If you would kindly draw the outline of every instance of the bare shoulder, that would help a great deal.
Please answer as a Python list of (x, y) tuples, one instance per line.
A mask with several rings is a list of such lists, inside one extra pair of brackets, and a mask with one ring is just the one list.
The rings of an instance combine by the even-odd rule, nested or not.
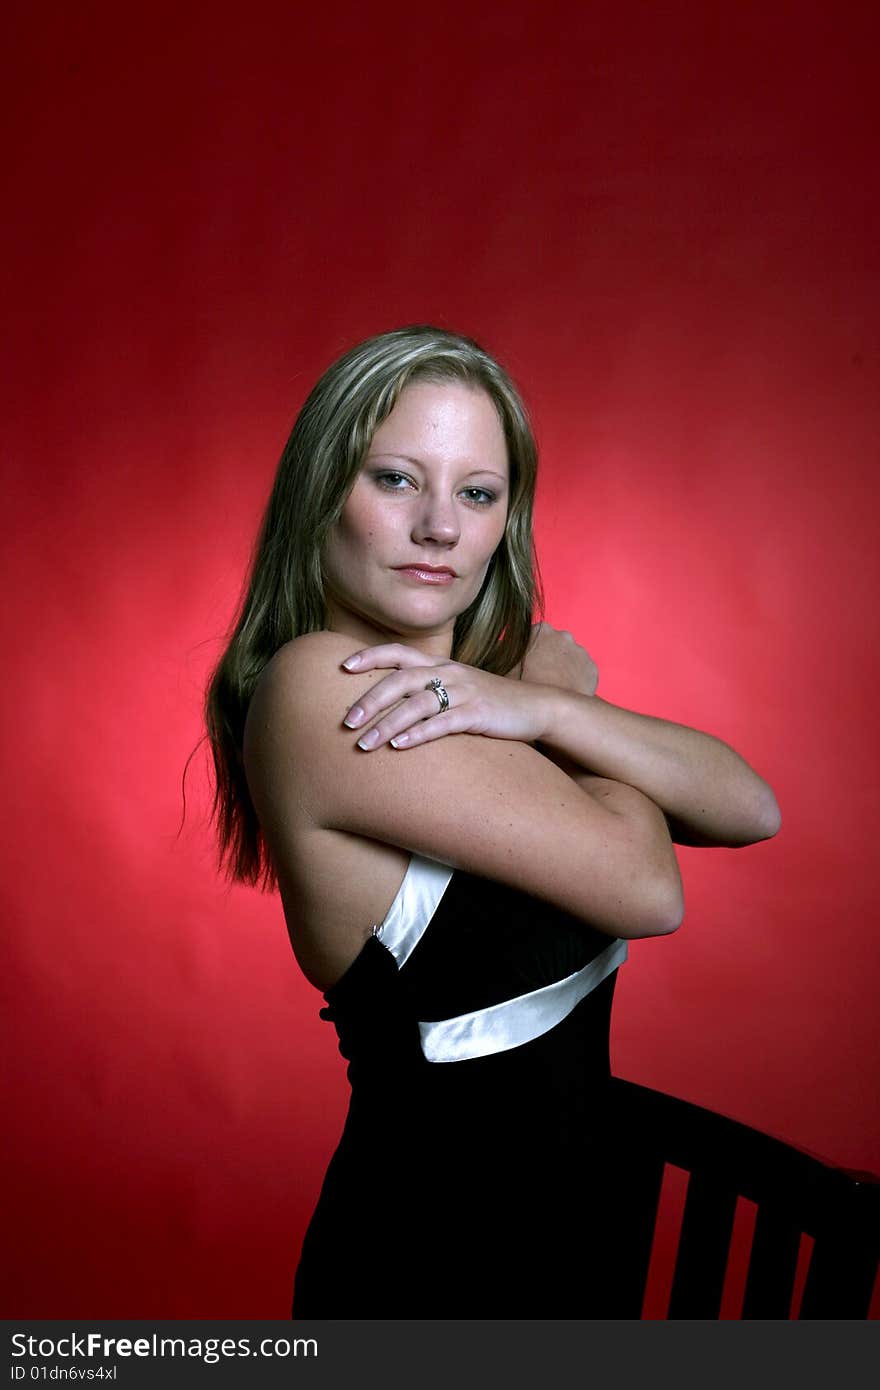
[[(336, 678), (341, 686), (347, 674), (341, 667), (341, 661), (358, 646), (353, 640), (337, 632), (319, 631), (301, 635), (286, 643), (276, 651), (261, 673), (250, 703), (245, 729), (245, 747), (253, 749), (260, 738), (271, 732), (277, 719), (285, 724), (298, 723), (314, 705), (320, 706), (322, 694), (326, 692), (328, 678)], [(340, 722), (346, 710), (340, 712)]]
[(328, 727), (341, 726), (346, 707), (337, 709), (345, 676), (339, 663), (355, 647), (350, 639), (333, 632), (321, 631), (299, 636), (278, 649), (262, 671), (250, 701), (243, 734), (243, 761), (251, 798), (279, 870), (296, 878), (302, 839), (307, 831), (324, 828), (312, 805), (327, 770), (321, 750), (327, 743)]
[[(343, 729), (342, 721), (349, 706), (359, 692), (352, 689), (353, 677), (340, 666), (343, 659), (358, 647), (351, 638), (331, 631), (319, 631), (301, 635), (279, 648), (262, 671), (250, 702), (244, 732), (243, 751), (246, 773), (269, 792), (282, 775), (289, 791), (292, 778), (301, 796), (306, 797), (311, 773), (322, 764), (321, 750), (331, 729)], [(352, 698), (345, 704), (346, 692)], [(299, 806), (305, 811), (305, 800)]]
[[(250, 704), (244, 735), (244, 764), (251, 797), (275, 866), (291, 945), (305, 977), (318, 989), (328, 989), (352, 962), (370, 934), (372, 923), (383, 921), (405, 874), (409, 855), (398, 847), (322, 825), (314, 813), (316, 786), (327, 771), (315, 753), (326, 730), (328, 680), (341, 674), (339, 664), (357, 645), (333, 632), (315, 632), (298, 637), (278, 650), (262, 672)], [(339, 725), (348, 706), (343, 705), (336, 714)]]
[(358, 643), (353, 639), (337, 632), (322, 630), (300, 635), (281, 646), (274, 654), (262, 672), (257, 687), (257, 692), (267, 686), (278, 689), (279, 683), (285, 684), (287, 696), (292, 695), (297, 681), (306, 682), (318, 678), (328, 670), (337, 670), (341, 676), (346, 674), (340, 666), (345, 656), (358, 649)]

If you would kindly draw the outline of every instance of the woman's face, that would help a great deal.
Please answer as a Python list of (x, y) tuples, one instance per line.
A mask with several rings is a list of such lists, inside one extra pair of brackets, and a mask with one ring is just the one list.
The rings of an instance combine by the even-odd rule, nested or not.
[(323, 556), (328, 628), (349, 634), (364, 645), (404, 639), (429, 654), (444, 657), (450, 655), (455, 617), (466, 609), (481, 589), (491, 558), (503, 536), (508, 508), (509, 466), (503, 428), (493, 402), (484, 391), (458, 383), (415, 382), (404, 389), (390, 414), (375, 432), (364, 465), (329, 536)]

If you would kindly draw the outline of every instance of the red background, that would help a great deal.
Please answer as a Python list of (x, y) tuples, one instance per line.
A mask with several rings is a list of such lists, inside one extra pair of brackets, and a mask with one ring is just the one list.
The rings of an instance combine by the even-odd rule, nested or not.
[[(606, 700), (704, 728), (734, 745), (776, 789), (784, 822), (777, 839), (742, 851), (681, 849), (688, 916), (674, 937), (635, 943), (619, 980), (613, 1036), (615, 1072), (707, 1104), (851, 1166), (880, 1168), (877, 1119), (876, 680), (878, 341), (877, 36), (871, 5), (632, 3), (332, 7), (311, 12), (294, 4), (113, 6), (102, 3), (12, 5), (5, 91), (10, 110), (4, 264), (10, 285), (4, 415), (6, 650), (17, 654), (3, 691), (8, 756), (5, 918), (14, 927), (1, 977), (15, 1040), (4, 1114), (15, 1114), (7, 1171), (7, 1317), (286, 1317), (300, 1238), (343, 1118), (347, 1086), (332, 1032), (290, 955), (278, 899), (222, 884), (213, 871), (203, 747), (188, 776), (189, 817), (178, 839), (181, 769), (198, 736), (201, 689), (230, 619), (281, 446), (308, 387), (335, 355), (369, 333), (426, 320), (472, 333), (511, 368), (532, 407), (543, 453), (536, 529), (552, 624), (571, 629), (598, 661)], [(365, 1200), (392, 1201), (381, 1173), (364, 1173)]]

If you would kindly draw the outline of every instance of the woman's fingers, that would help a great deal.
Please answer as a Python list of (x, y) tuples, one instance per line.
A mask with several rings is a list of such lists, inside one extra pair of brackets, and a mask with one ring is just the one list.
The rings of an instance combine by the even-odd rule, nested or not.
[[(513, 682), (459, 663), (447, 662), (395, 670), (366, 691), (345, 715), (345, 726), (365, 730), (357, 742), (366, 752), (395, 738), (395, 747), (405, 747), (453, 732), (465, 732), (529, 742), (542, 738), (552, 718), (549, 688), (523, 681)], [(449, 695), (449, 709), (445, 711), (430, 681), (438, 677)], [(406, 742), (397, 737), (407, 733)]]
[(356, 651), (342, 662), (342, 666), (349, 671), (355, 670), (359, 671), (384, 667), (410, 668), (417, 665), (426, 666), (431, 664), (429, 656), (403, 644), (381, 644)]
[(396, 747), (403, 747), (435, 738), (447, 733), (461, 731), (467, 723), (467, 716), (460, 710), (438, 713), (439, 706), (433, 690), (414, 696), (381, 720), (358, 740), (358, 746), (367, 752), (393, 740)]
[(462, 732), (462, 718), (449, 711), (424, 720), (410, 729), (392, 737), (389, 741), (394, 748), (406, 748), (437, 739), (451, 733)]
[[(348, 711), (343, 721), (349, 728), (355, 728), (378, 716), (381, 712), (405, 698), (414, 696), (426, 688), (431, 677), (441, 674), (441, 667), (423, 666), (419, 668), (399, 671), (380, 680), (361, 696)], [(436, 695), (431, 691), (431, 698), (435, 707), (439, 707)]]

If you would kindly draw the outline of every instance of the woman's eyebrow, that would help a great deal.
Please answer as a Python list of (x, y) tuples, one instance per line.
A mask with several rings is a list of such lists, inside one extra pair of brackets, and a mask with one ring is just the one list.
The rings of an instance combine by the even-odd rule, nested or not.
[[(385, 452), (373, 453), (372, 451), (368, 454), (368, 458), (378, 459), (382, 458), (395, 459), (407, 462), (423, 468), (425, 467), (424, 462), (416, 457), (401, 453)], [(465, 471), (472, 473), (482, 473), (498, 478), (503, 482), (507, 482), (507, 477), (494, 470), (488, 469), (476, 464), (474, 467)]]

